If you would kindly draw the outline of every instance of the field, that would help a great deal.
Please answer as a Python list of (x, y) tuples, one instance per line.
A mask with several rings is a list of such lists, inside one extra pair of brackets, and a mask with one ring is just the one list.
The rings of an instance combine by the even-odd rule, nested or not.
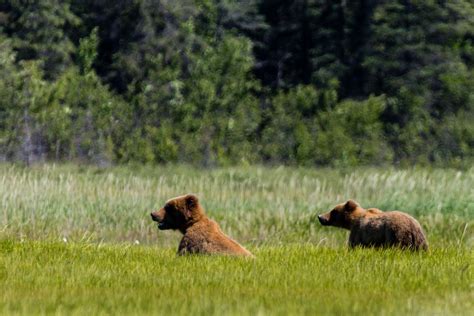
[[(384, 314), (435, 314), (472, 315), (474, 308), (474, 232), (474, 170), (411, 169), (399, 170), (387, 168), (327, 169), (244, 167), (201, 170), (183, 166), (97, 169), (90, 167), (48, 165), (26, 168), (5, 164), (0, 167), (0, 314), (210, 314)], [(349, 198), (354, 198), (364, 206), (403, 210), (417, 217), (427, 234), (431, 250), (426, 253), (362, 249), (351, 251), (346, 248), (347, 231), (319, 226), (314, 216)], [(224, 231), (242, 243), (258, 257), (254, 260), (219, 257), (176, 257), (175, 253), (180, 235), (176, 232), (159, 232), (149, 218), (150, 211), (161, 206), (168, 198), (188, 192), (197, 193), (209, 216), (219, 221)]]

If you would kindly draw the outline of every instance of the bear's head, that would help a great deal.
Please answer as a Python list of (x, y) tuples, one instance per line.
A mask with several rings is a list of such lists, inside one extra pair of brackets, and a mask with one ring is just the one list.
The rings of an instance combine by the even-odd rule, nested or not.
[(165, 205), (160, 209), (151, 213), (152, 220), (158, 223), (158, 227), (160, 230), (177, 229), (183, 232), (190, 226), (204, 216), (204, 212), (200, 206), (198, 198), (192, 194), (185, 195), (173, 198), (167, 201)]
[(333, 226), (343, 228), (350, 229), (353, 221), (363, 210), (357, 202), (353, 200), (348, 200), (347, 202), (340, 204), (336, 206), (330, 211), (326, 213), (319, 215), (318, 218), (321, 224), (325, 226)]

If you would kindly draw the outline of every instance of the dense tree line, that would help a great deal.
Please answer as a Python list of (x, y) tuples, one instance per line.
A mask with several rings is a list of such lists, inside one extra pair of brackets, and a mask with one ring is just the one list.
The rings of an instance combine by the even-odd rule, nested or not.
[(8, 0), (0, 2), (0, 159), (27, 162), (50, 160), (89, 162), (104, 165), (115, 163), (189, 163), (207, 166), (247, 163), (318, 165), (397, 164), (433, 163), (459, 166), (471, 163), (474, 155), (474, 3), (469, 0), (436, 1), (432, 0), (300, 0), (292, 1), (270, 0), (122, 0), (118, 1), (86, 0)]

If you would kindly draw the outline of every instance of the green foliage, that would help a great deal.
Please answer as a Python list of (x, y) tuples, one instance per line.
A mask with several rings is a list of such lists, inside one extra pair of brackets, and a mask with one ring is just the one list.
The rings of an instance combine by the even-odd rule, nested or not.
[(293, 163), (298, 162), (304, 164), (308, 164), (314, 161), (314, 157), (313, 133), (315, 129), (314, 124), (314, 116), (318, 109), (332, 105), (320, 104), (322, 94), (327, 92), (318, 93), (312, 86), (299, 86), (286, 92), (280, 92), (276, 97), (272, 99), (270, 107), (265, 110), (263, 120), (265, 124), (262, 134), (262, 152), (266, 160), (284, 163)]
[(187, 109), (182, 123), (186, 132), (198, 135), (192, 141), (192, 143), (184, 144), (184, 148), (198, 146), (196, 159), (207, 166), (229, 162), (235, 163), (244, 160), (248, 161), (253, 159), (251, 146), (247, 146), (247, 143), (253, 135), (258, 125), (259, 116), (257, 99), (251, 93), (259, 89), (258, 82), (253, 79), (250, 72), (252, 66), (251, 47), (248, 40), (229, 35), (225, 35), (215, 46), (209, 46), (197, 55), (192, 55), (191, 74), (184, 83), (185, 94), (183, 106)]
[(385, 98), (381, 97), (371, 97), (367, 100), (362, 102), (348, 100), (336, 105), (334, 109), (321, 112), (317, 119), (318, 129), (316, 136), (315, 147), (315, 154), (318, 164), (338, 165), (379, 164), (391, 159), (391, 149), (384, 140), (383, 129), (380, 120), (380, 116), (385, 107)]
[(16, 81), (18, 77), (18, 69), (14, 63), (15, 57), (13, 50), (11, 46), (11, 42), (0, 35), (0, 69), (3, 69), (0, 73), (0, 160), (7, 160), (9, 149), (12, 146), (10, 133), (11, 133), (10, 127), (13, 122), (9, 120), (13, 106), (14, 108), (15, 92), (17, 83)]
[[(132, 126), (139, 130), (130, 141), (126, 141), (122, 151), (123, 161), (136, 160), (146, 162), (176, 162), (199, 163), (206, 166), (252, 161), (257, 158), (250, 142), (258, 125), (259, 115), (257, 100), (252, 93), (259, 90), (259, 83), (250, 75), (253, 63), (250, 43), (247, 39), (223, 33), (222, 39), (217, 42), (212, 38), (203, 37), (199, 49), (194, 52), (193, 43), (183, 49), (187, 55), (187, 64), (184, 66), (179, 56), (161, 54), (149, 60), (149, 78), (140, 83), (133, 84), (131, 88), (139, 87), (140, 92), (131, 100), (135, 105), (141, 126)], [(183, 32), (192, 32), (194, 25), (193, 21), (188, 21), (182, 25)], [(137, 148), (129, 147), (130, 143), (136, 143)], [(142, 152), (144, 157), (140, 158)]]
[(293, 2), (216, 0), (187, 1), (129, 0), (112, 3), (83, 0), (9, 1), (0, 3), (0, 159), (13, 161), (76, 160), (104, 165), (115, 163), (187, 163), (209, 167), (251, 163), (352, 166), (362, 164), (431, 164), (464, 167), (471, 165), (474, 158), (473, 135), (470, 123), (474, 110), (474, 5), (469, 1), (344, 1), (314, 0)]
[(440, 162), (447, 162), (454, 166), (463, 167), (473, 155), (474, 145), (474, 124), (472, 124), (474, 117), (474, 110), (468, 111), (460, 111), (454, 115), (448, 115), (436, 126), (434, 138), (438, 141), (436, 142), (437, 149), (435, 152), (434, 160)]
[[(122, 139), (124, 132), (121, 127), (124, 119), (123, 101), (113, 96), (94, 73), (80, 74), (77, 69), (72, 68), (61, 76), (52, 88), (50, 103), (51, 112), (45, 114), (49, 117), (55, 118), (49, 131), (50, 142), (57, 145), (55, 152), (60, 154), (59, 158), (75, 159), (94, 162), (100, 165), (112, 162), (115, 158), (114, 150), (116, 146), (115, 137)], [(56, 138), (63, 133), (64, 139)], [(54, 121), (59, 124), (54, 129)]]
[(81, 70), (83, 74), (89, 73), (94, 70), (92, 67), (97, 57), (98, 39), (98, 29), (99, 28), (95, 27), (90, 34), (89, 37), (81, 39), (78, 51), (79, 63)]
[(48, 71), (44, 73), (48, 79), (54, 78), (67, 68), (71, 63), (71, 53), (73, 53), (75, 48), (73, 44), (66, 34), (65, 30), (69, 27), (77, 26), (80, 22), (79, 18), (70, 10), (69, 3), (56, 0), (36, 0), (32, 1), (8, 1), (2, 5), (6, 14), (2, 24), (4, 32), (13, 39), (13, 45), (17, 53), (16, 60), (40, 60), (42, 64), (43, 69)]
[(337, 94), (334, 90), (318, 91), (310, 86), (300, 86), (285, 93), (280, 93), (272, 102), (272, 106), (266, 114), (267, 123), (263, 131), (263, 153), (268, 160), (284, 159), (279, 162), (306, 165), (336, 165), (381, 164), (390, 160), (392, 155), (391, 150), (384, 138), (383, 129), (380, 117), (385, 107), (386, 102), (384, 97), (371, 97), (365, 101), (358, 101), (348, 100), (341, 102), (337, 102)]
[[(15, 159), (29, 164), (44, 157), (45, 150), (41, 141), (45, 125), (41, 124), (41, 115), (47, 106), (49, 87), (42, 77), (42, 71), (37, 62), (31, 61), (22, 61), (16, 70), (16, 72), (10, 73), (11, 77), (3, 78), (3, 84), (8, 88), (3, 92), (7, 95), (3, 105), (2, 126), (4, 127), (2, 141), (4, 149), (4, 153), (7, 159)], [(7, 54), (6, 60), (9, 60), (12, 55)], [(12, 70), (11, 65), (6, 64), (8, 69)]]
[[(372, 77), (372, 90), (385, 93), (395, 97), (385, 116), (387, 135), (395, 150), (397, 160), (404, 161), (428, 163), (437, 162), (448, 162), (452, 159), (451, 154), (463, 143), (471, 143), (470, 134), (466, 132), (462, 140), (451, 133), (456, 133), (446, 128), (446, 122), (459, 112), (471, 112), (473, 93), (471, 88), (474, 83), (472, 65), (472, 33), (474, 22), (471, 18), (474, 13), (474, 6), (463, 1), (441, 4), (434, 1), (418, 1), (408, 4), (403, 1), (392, 1), (379, 6), (375, 11), (371, 51), (364, 62)], [(459, 159), (470, 159), (472, 152), (461, 156), (457, 150)], [(448, 139), (455, 143), (447, 143)]]

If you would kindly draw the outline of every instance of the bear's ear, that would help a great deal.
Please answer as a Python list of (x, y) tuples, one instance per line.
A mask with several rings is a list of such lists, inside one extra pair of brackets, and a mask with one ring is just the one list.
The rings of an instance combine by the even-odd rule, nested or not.
[(355, 209), (360, 206), (357, 202), (351, 199), (345, 203), (344, 208), (345, 211), (350, 212), (354, 210)]
[(185, 198), (187, 208), (190, 210), (191, 210), (195, 209), (198, 205), (199, 202), (197, 196), (196, 196), (193, 194), (187, 194)]

